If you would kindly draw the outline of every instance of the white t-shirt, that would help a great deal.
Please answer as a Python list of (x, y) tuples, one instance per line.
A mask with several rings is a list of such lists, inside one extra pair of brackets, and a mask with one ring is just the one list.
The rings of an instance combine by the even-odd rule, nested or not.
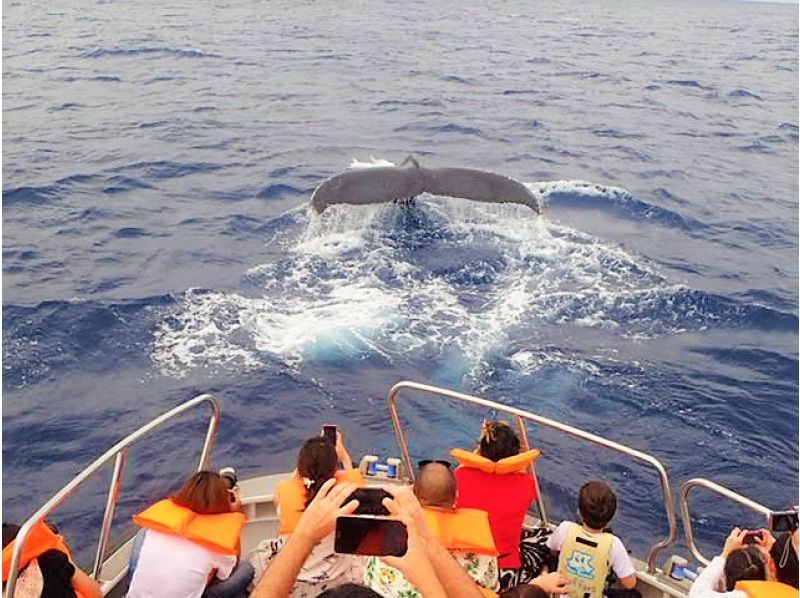
[[(611, 566), (615, 574), (619, 578), (623, 578), (635, 574), (635, 568), (623, 544), (620, 539), (614, 536), (610, 553), (610, 558)], [(547, 542), (547, 546), (551, 551), (558, 552), (562, 550), (569, 527), (574, 523), (567, 521), (560, 523), (556, 530), (549, 538)], [(583, 528), (588, 536), (597, 535), (587, 531)]]
[(689, 592), (689, 598), (747, 598), (746, 592), (740, 590), (724, 591), (723, 584), (724, 570), (726, 559), (720, 556), (715, 556), (709, 564), (699, 575), (692, 585)]
[(237, 562), (237, 557), (212, 551), (180, 536), (166, 534), (148, 529), (144, 539), (134, 574), (127, 594), (127, 598), (200, 598), (206, 588), (211, 570), (216, 569), (216, 577), (221, 580), (229, 577)]

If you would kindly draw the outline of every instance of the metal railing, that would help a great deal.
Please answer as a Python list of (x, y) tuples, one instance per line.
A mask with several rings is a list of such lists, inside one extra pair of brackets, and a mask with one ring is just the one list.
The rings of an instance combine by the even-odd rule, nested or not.
[[(647, 560), (647, 571), (655, 572), (657, 556), (659, 552), (673, 543), (677, 535), (677, 525), (672, 492), (667, 472), (659, 460), (650, 455), (602, 437), (556, 421), (519, 409), (503, 405), (492, 401), (429, 385), (406, 381), (394, 385), (389, 392), (388, 397), (389, 406), (394, 428), (407, 471), (413, 476), (413, 469), (406, 438), (401, 425), (397, 408), (397, 402), (403, 389), (414, 390), (490, 409), (513, 416), (520, 430), (521, 443), (525, 449), (529, 448), (524, 422), (529, 421), (552, 429), (595, 445), (600, 445), (650, 465), (657, 471), (662, 489), (664, 507), (669, 527), (668, 537), (656, 543), (650, 549)], [(545, 522), (543, 503), (537, 482), (537, 506)], [(531, 471), (536, 481), (535, 471)]]
[(706, 566), (710, 563), (710, 559), (706, 558), (699, 550), (695, 542), (691, 517), (689, 507), (689, 493), (694, 488), (701, 487), (729, 499), (758, 513), (769, 516), (772, 510), (750, 499), (727, 488), (704, 478), (694, 478), (685, 482), (680, 489), (680, 509), (683, 522), (686, 544), (696, 559)]
[(208, 403), (212, 411), (199, 463), (198, 471), (210, 466), (210, 459), (216, 437), (217, 428), (221, 412), (218, 400), (210, 394), (203, 394), (183, 403), (154, 419), (120, 441), (76, 476), (30, 517), (20, 528), (16, 539), (4, 596), (13, 596), (16, 583), (22, 550), (33, 526), (48, 515), (113, 459), (114, 465), (91, 577), (97, 579), (101, 572), (106, 553), (115, 508), (118, 501), (123, 471), (129, 447), (175, 418), (198, 405)]

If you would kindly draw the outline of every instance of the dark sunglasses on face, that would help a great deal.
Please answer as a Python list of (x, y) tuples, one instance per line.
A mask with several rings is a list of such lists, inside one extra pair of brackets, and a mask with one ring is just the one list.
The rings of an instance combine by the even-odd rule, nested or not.
[(425, 459), (427, 460), (422, 460), (418, 461), (418, 469), (422, 469), (424, 467), (433, 463), (439, 464), (444, 466), (450, 469), (452, 466), (451, 462), (444, 460), (431, 460)]

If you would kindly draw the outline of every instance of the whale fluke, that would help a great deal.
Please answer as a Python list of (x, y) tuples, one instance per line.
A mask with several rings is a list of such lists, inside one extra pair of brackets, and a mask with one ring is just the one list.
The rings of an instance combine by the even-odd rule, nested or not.
[(421, 168), (414, 158), (408, 157), (402, 166), (384, 166), (345, 171), (323, 182), (313, 193), (311, 203), (316, 213), (322, 213), (329, 205), (342, 203), (362, 205), (410, 199), (424, 192), (434, 195), (454, 197), (490, 203), (515, 203), (527, 206), (538, 214), (541, 210), (538, 200), (525, 185), (507, 176), (474, 169), (450, 167), (440, 168)]

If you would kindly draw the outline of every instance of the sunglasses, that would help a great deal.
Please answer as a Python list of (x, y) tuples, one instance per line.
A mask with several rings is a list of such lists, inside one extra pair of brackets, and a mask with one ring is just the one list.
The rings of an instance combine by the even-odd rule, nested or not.
[(417, 466), (419, 470), (429, 465), (434, 463), (442, 465), (449, 469), (452, 467), (452, 463), (446, 460), (431, 460), (425, 459), (427, 460), (422, 460), (418, 461)]

